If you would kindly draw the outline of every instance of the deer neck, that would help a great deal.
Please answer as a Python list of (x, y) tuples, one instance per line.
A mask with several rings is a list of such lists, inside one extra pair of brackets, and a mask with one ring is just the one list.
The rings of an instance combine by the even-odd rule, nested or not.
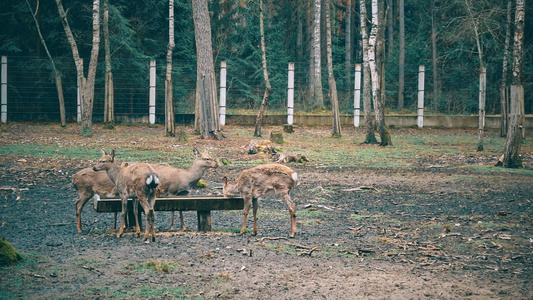
[(196, 159), (191, 167), (188, 171), (189, 182), (196, 182), (200, 180), (204, 173), (206, 169), (206, 167), (201, 165), (199, 161), (197, 160)]
[(120, 170), (120, 166), (117, 162), (113, 163), (112, 167), (106, 170), (107, 174), (111, 180), (112, 182), (116, 184), (116, 180), (118, 176)]

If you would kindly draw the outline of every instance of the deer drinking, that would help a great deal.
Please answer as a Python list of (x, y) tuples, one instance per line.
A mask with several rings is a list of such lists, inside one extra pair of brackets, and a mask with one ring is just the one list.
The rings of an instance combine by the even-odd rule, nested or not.
[[(158, 189), (161, 195), (168, 195), (189, 194), (192, 188), (196, 185), (203, 175), (206, 170), (210, 168), (217, 168), (217, 163), (206, 151), (199, 153), (197, 149), (194, 147), (193, 152), (196, 158), (191, 167), (188, 170), (175, 168), (168, 165), (158, 164), (153, 164), (153, 166), (159, 176), (160, 182)], [(181, 230), (185, 229), (183, 216), (183, 212), (180, 211), (180, 220)], [(174, 222), (174, 212), (172, 212), (171, 219), (170, 230), (174, 230), (173, 226)]]
[(264, 195), (272, 193), (280, 196), (289, 209), (291, 224), (291, 230), (290, 237), (294, 237), (296, 233), (296, 206), (291, 199), (290, 194), (291, 190), (297, 186), (297, 173), (289, 167), (279, 164), (264, 164), (243, 171), (235, 182), (228, 182), (226, 177), (223, 178), (224, 184), (223, 193), (225, 197), (234, 197), (239, 196), (244, 198), (244, 217), (240, 233), (244, 235), (249, 208), (253, 205), (253, 214), (254, 220), (253, 231), (253, 235), (257, 235), (257, 222), (258, 198)]
[(136, 221), (136, 231), (139, 236), (140, 230), (138, 219), (138, 203), (140, 203), (144, 210), (146, 219), (146, 227), (143, 242), (151, 236), (151, 240), (155, 242), (155, 216), (154, 209), (156, 189), (159, 184), (159, 176), (151, 165), (146, 163), (137, 163), (132, 165), (124, 164), (120, 166), (114, 162), (114, 158), (115, 154), (113, 149), (110, 154), (102, 149), (102, 156), (99, 161), (93, 168), (94, 171), (105, 170), (110, 178), (116, 185), (116, 190), (120, 197), (122, 203), (121, 222), (117, 237), (122, 236), (126, 225), (127, 203), (129, 197), (134, 198), (134, 203), (133, 208)]

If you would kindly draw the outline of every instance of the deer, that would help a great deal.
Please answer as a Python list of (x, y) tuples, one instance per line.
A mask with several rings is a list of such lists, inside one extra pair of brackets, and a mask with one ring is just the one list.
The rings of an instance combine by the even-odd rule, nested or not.
[(77, 232), (81, 233), (82, 229), (81, 216), (83, 208), (89, 199), (93, 197), (106, 196), (111, 197), (116, 195), (115, 185), (106, 173), (106, 172), (95, 172), (92, 167), (88, 167), (79, 171), (73, 175), (73, 180), (72, 182), (78, 194), (78, 198), (76, 202)]
[(245, 233), (247, 219), (250, 207), (253, 205), (253, 217), (254, 221), (253, 228), (253, 235), (257, 235), (257, 221), (258, 201), (259, 197), (269, 194), (275, 194), (280, 196), (289, 209), (291, 228), (290, 237), (293, 238), (296, 233), (296, 206), (291, 199), (290, 194), (291, 190), (298, 185), (298, 177), (296, 172), (290, 168), (284, 165), (274, 163), (270, 164), (259, 165), (243, 171), (234, 182), (228, 182), (227, 176), (223, 178), (224, 185), (222, 194), (226, 197), (240, 197), (244, 198), (244, 217), (240, 233), (241, 234)]
[[(171, 166), (162, 164), (154, 164), (152, 165), (158, 174), (160, 182), (158, 188), (159, 195), (187, 195), (198, 182), (208, 168), (217, 168), (218, 166), (216, 160), (209, 155), (207, 151), (201, 153), (195, 148), (193, 148), (193, 153), (196, 158), (192, 166), (188, 169), (183, 169), (175, 168)], [(185, 230), (183, 214), (180, 210), (180, 224), (181, 230)], [(170, 230), (174, 230), (174, 210), (171, 216)]]
[(121, 200), (122, 205), (121, 218), (121, 222), (117, 237), (121, 237), (126, 226), (127, 202), (130, 197), (134, 199), (133, 207), (136, 224), (136, 234), (140, 236), (140, 228), (138, 218), (138, 203), (142, 206), (144, 210), (146, 219), (146, 226), (143, 243), (150, 237), (152, 242), (155, 242), (155, 215), (154, 208), (156, 192), (157, 187), (160, 181), (158, 175), (152, 166), (147, 163), (138, 163), (131, 165), (126, 163), (119, 166), (114, 160), (115, 154), (113, 149), (109, 154), (102, 148), (102, 156), (93, 168), (94, 171), (100, 171), (105, 170), (111, 181), (115, 183), (117, 192)]

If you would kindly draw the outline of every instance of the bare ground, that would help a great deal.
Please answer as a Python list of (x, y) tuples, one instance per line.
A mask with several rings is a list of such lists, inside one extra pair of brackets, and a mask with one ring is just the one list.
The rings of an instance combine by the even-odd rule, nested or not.
[[(289, 164), (298, 172), (301, 183), (291, 194), (298, 207), (298, 235), (289, 240), (289, 219), (286, 206), (270, 196), (261, 201), (258, 236), (235, 234), (242, 221), (242, 212), (212, 212), (213, 232), (197, 233), (195, 212), (185, 212), (187, 231), (168, 231), (170, 213), (156, 214), (157, 242), (146, 244), (130, 233), (119, 239), (112, 232), (113, 215), (96, 213), (89, 202), (83, 213), (84, 232), (80, 234), (76, 231), (74, 201), (76, 196), (70, 177), (79, 169), (91, 165), (92, 161), (63, 158), (42, 158), (37, 155), (4, 155), (0, 157), (0, 234), (21, 251), (25, 259), (14, 266), (0, 267), (0, 299), (147, 299), (175, 298), (270, 299), (533, 299), (533, 222), (533, 176), (531, 172), (487, 172), (465, 167), (475, 165), (490, 166), (496, 161), (489, 155), (472, 151), (445, 157), (420, 154), (411, 168), (360, 167), (356, 166), (334, 167), (317, 160), (303, 164)], [(245, 168), (240, 162), (258, 160), (257, 156), (248, 155), (244, 147), (251, 138), (253, 128), (225, 128), (227, 139), (220, 141), (197, 139), (189, 128), (183, 128), (192, 141), (182, 143), (162, 136), (162, 128), (118, 126), (113, 132), (96, 125), (94, 138), (79, 137), (76, 124), (65, 130), (53, 125), (12, 124), (0, 129), (0, 145), (23, 144), (61, 145), (65, 147), (115, 148), (120, 158), (120, 147), (145, 151), (189, 147), (208, 148), (215, 156), (227, 158), (234, 163), (209, 172), (204, 178), (211, 186), (194, 192), (202, 194), (219, 194), (223, 175), (233, 179)], [(312, 129), (298, 128), (295, 134), (286, 136), (289, 146), (306, 146), (297, 136), (313, 136), (330, 144), (316, 144), (317, 148), (339, 147), (329, 136), (329, 129)], [(393, 142), (409, 135), (476, 135), (467, 131), (421, 130), (392, 130)], [(341, 144), (357, 150), (376, 145), (359, 145), (363, 132), (345, 129), (344, 134), (355, 142)], [(523, 146), (525, 167), (530, 170), (533, 163), (533, 148), (530, 143)], [(145, 135), (129, 136), (132, 131)]]

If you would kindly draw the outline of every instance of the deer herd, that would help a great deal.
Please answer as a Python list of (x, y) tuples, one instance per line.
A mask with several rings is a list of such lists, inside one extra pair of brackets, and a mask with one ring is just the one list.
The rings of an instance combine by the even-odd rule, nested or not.
[[(143, 242), (148, 240), (155, 241), (155, 217), (154, 206), (157, 196), (172, 196), (189, 194), (207, 170), (218, 166), (216, 160), (205, 151), (201, 153), (194, 147), (193, 152), (195, 159), (190, 169), (183, 169), (175, 168), (167, 164), (130, 163), (120, 163), (115, 160), (115, 150), (109, 153), (102, 149), (102, 156), (94, 166), (83, 169), (73, 175), (73, 184), (78, 194), (76, 205), (77, 228), (78, 232), (82, 232), (81, 216), (83, 208), (89, 199), (93, 197), (120, 197), (122, 208), (120, 226), (116, 237), (122, 236), (126, 227), (126, 219), (128, 207), (127, 203), (130, 198), (134, 201), (133, 212), (135, 219), (135, 231), (137, 236), (141, 235), (137, 211), (140, 204), (144, 212), (146, 223)], [(296, 206), (291, 199), (290, 192), (298, 183), (297, 173), (287, 166), (276, 163), (259, 165), (243, 171), (234, 182), (230, 182), (224, 177), (223, 197), (242, 197), (244, 201), (244, 217), (240, 233), (245, 233), (247, 219), (250, 207), (252, 208), (254, 221), (252, 234), (257, 235), (257, 223), (258, 199), (262, 196), (269, 194), (274, 194), (282, 198), (289, 210), (291, 225), (290, 237), (294, 237), (296, 233)], [(183, 215), (180, 210), (180, 224), (181, 230), (185, 230)], [(174, 213), (172, 211), (170, 229), (174, 231)]]

